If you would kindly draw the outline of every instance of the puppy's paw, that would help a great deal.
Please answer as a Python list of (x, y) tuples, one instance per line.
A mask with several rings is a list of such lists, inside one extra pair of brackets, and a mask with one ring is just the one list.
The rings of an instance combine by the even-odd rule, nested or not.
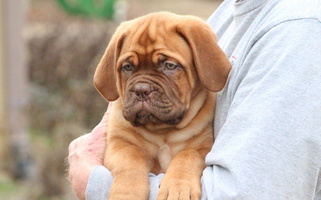
[(165, 175), (161, 183), (161, 185), (158, 193), (157, 200), (199, 200), (201, 197), (201, 189), (200, 180), (190, 180), (186, 178), (182, 177), (178, 177), (174, 178), (168, 177)]

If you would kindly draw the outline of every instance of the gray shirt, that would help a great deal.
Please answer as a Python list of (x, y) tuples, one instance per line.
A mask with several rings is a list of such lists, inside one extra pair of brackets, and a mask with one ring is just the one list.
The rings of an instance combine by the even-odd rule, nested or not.
[[(215, 129), (215, 143), (211, 151), (206, 158), (207, 166), (203, 173), (202, 180), (203, 193), (201, 199), (241, 199), (280, 200), (284, 199), (303, 200), (321, 200), (321, 0), (226, 0), (222, 4), (209, 19), (209, 23), (218, 36), (220, 45), (230, 59), (233, 66), (226, 87), (218, 94), (214, 125)], [(87, 184), (86, 197), (89, 200), (107, 199), (109, 188), (112, 182), (112, 176), (106, 168), (101, 166), (94, 169)], [(150, 175), (150, 199), (155, 199), (162, 176)]]

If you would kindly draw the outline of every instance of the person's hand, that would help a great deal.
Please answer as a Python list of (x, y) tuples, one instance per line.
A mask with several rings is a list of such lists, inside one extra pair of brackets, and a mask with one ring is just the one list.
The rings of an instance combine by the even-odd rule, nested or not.
[(80, 200), (85, 199), (85, 192), (89, 177), (91, 173), (95, 167), (103, 165), (103, 160), (106, 143), (106, 134), (108, 122), (108, 117), (111, 105), (109, 106), (107, 111), (104, 115), (102, 120), (91, 132), (76, 139), (70, 143), (69, 148), (69, 154), (68, 158), (69, 166), (69, 177), (72, 189)]

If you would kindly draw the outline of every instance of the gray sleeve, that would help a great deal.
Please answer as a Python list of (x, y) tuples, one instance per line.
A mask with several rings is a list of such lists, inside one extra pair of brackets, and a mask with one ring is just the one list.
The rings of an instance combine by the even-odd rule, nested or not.
[(88, 182), (86, 189), (86, 200), (106, 200), (109, 194), (109, 190), (111, 186), (113, 178), (111, 172), (103, 166), (97, 166), (99, 167), (95, 167), (90, 176)]
[(202, 199), (218, 199), (222, 200), (239, 199), (279, 200), (288, 199), (313, 199), (320, 195), (321, 185), (321, 176), (320, 172), (321, 162), (321, 73), (321, 22), (311, 19), (301, 19), (285, 22), (274, 27), (260, 38), (251, 48), (244, 59), (231, 72), (230, 79), (226, 89), (218, 98), (218, 104), (224, 101), (230, 101), (228, 106), (226, 119), (219, 130), (212, 151), (207, 155), (206, 162), (207, 166), (202, 176), (203, 194)]
[[(89, 178), (86, 190), (86, 200), (106, 200), (109, 194), (110, 186), (111, 188), (113, 178), (111, 172), (103, 166), (99, 166), (95, 168), (94, 169)], [(149, 178), (150, 186), (150, 190), (149, 199), (152, 200), (156, 199), (161, 179), (162, 179), (163, 175), (163, 174), (158, 175), (150, 174)]]

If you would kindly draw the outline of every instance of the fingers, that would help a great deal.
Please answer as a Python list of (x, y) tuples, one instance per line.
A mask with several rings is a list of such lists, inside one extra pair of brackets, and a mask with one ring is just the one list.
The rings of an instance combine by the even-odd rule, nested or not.
[(108, 122), (109, 114), (111, 114), (107, 112), (109, 111), (105, 112), (102, 119), (98, 125), (102, 125), (107, 126)]
[(80, 163), (87, 163), (86, 166), (92, 165), (94, 166), (103, 164), (103, 160), (106, 143), (106, 132), (107, 131), (103, 130), (96, 129), (96, 133), (94, 132), (81, 136), (74, 140), (69, 144), (69, 150), (68, 161), (70, 166), (75, 166), (79, 164)]
[[(69, 146), (69, 153), (68, 157), (69, 171), (68, 169), (69, 180), (72, 188), (78, 197), (78, 199), (85, 199), (85, 193), (88, 180), (91, 173), (93, 169), (97, 166), (102, 165), (102, 157), (104, 156), (97, 153), (88, 153), (88, 147), (87, 143), (91, 141), (88, 133), (84, 135), (79, 137), (71, 142)], [(100, 158), (101, 162), (98, 162)]]
[(69, 149), (68, 147), (69, 151), (70, 152), (71, 152), (78, 147), (79, 141), (84, 140), (84, 138), (88, 137), (89, 134), (84, 134), (86, 135), (83, 135), (75, 139), (69, 144)]
[(87, 154), (90, 152), (89, 154), (96, 153), (100, 154), (102, 155), (98, 155), (99, 159), (95, 159), (98, 160), (102, 160), (100, 157), (103, 157), (103, 153), (105, 148), (106, 143), (106, 139), (108, 120), (109, 114), (106, 112), (103, 117), (102, 121), (89, 133), (79, 137), (72, 141), (69, 145), (69, 154), (68, 159), (69, 161), (75, 157), (75, 155), (82, 154)]
[(110, 113), (111, 113), (112, 108), (112, 104), (111, 101), (108, 105), (107, 111), (105, 112), (103, 117), (100, 123), (98, 124), (104, 123), (108, 123), (108, 118)]
[(112, 103), (110, 101), (108, 105), (107, 112), (105, 113), (110, 113), (112, 109)]
[(112, 107), (112, 103), (109, 103), (107, 110), (104, 114), (102, 119), (98, 125), (96, 126), (107, 126), (108, 122), (109, 115), (111, 112)]
[(72, 164), (79, 165), (76, 163), (87, 163), (88, 166), (89, 164), (96, 165), (102, 165), (103, 161), (103, 159), (106, 143), (106, 137), (108, 122), (109, 113), (107, 112), (106, 112), (103, 117), (100, 123), (89, 133), (79, 137), (72, 141), (69, 145), (69, 153), (68, 160), (69, 164), (74, 163)]
[(102, 137), (105, 137), (107, 133), (108, 122), (109, 114), (110, 113), (106, 112), (105, 113), (100, 123), (92, 130), (90, 134), (93, 135), (98, 135)]

